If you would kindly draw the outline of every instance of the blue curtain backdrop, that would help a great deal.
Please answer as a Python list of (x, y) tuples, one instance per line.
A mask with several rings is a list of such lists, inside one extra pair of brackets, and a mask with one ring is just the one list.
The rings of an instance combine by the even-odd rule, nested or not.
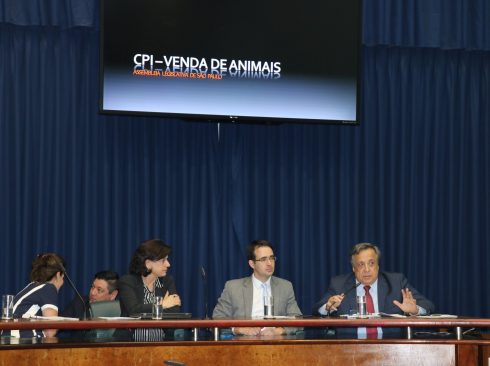
[[(31, 259), (39, 252), (57, 251), (66, 257), (70, 275), (84, 293), (89, 290), (92, 274), (108, 267), (125, 274), (131, 255), (140, 241), (157, 236), (173, 245), (172, 268), (185, 310), (203, 316), (204, 291), (200, 275), (201, 265), (207, 270), (209, 306), (211, 311), (226, 279), (248, 275), (244, 246), (252, 239), (267, 238), (277, 245), (277, 274), (292, 281), (303, 313), (311, 313), (311, 306), (325, 290), (330, 276), (349, 271), (349, 248), (358, 241), (376, 242), (383, 250), (382, 268), (405, 273), (413, 284), (436, 303), (438, 312), (490, 317), (490, 295), (485, 282), (490, 276), (490, 190), (490, 5), (487, 0), (420, 0), (409, 2), (365, 1), (363, 7), (362, 126), (241, 125), (187, 122), (175, 119), (109, 116), (98, 115), (98, 1), (0, 0), (0, 245), (2, 249), (0, 287), (2, 293), (16, 293), (28, 280)], [(74, 295), (67, 285), (60, 292), (64, 303)]]

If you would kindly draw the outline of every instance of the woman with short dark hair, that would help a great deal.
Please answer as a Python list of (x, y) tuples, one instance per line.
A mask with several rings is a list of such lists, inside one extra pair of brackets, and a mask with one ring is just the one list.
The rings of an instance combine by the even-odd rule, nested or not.
[[(123, 315), (130, 315), (144, 313), (151, 313), (153, 304), (157, 295), (162, 297), (161, 303), (165, 312), (180, 312), (181, 301), (176, 289), (174, 281), (172, 277), (166, 274), (170, 265), (168, 257), (171, 252), (171, 247), (163, 241), (159, 239), (152, 239), (141, 243), (134, 253), (129, 266), (129, 274), (122, 276), (119, 282), (119, 297), (121, 304)], [(164, 338), (165, 334), (163, 329), (136, 329), (134, 335), (135, 340), (160, 340)]]

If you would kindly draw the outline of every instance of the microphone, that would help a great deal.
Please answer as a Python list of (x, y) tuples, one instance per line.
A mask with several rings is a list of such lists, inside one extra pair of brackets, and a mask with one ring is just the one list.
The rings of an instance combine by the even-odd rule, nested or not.
[(359, 282), (357, 283), (346, 291), (344, 294), (344, 296), (346, 295), (350, 292), (358, 287), (361, 283), (362, 282)]
[[(361, 283), (362, 282), (359, 282), (354, 285), (355, 286), (350, 287), (347, 291), (343, 293), (344, 297), (353, 290), (357, 288)], [(330, 307), (326, 309), (327, 313), (327, 316), (330, 316), (330, 311), (333, 305), (333, 303), (331, 307), (330, 305)]]
[(205, 318), (203, 319), (209, 319), (208, 312), (208, 299), (207, 292), (208, 294), (207, 287), (207, 279), (206, 272), (203, 266), (201, 266), (201, 275), (203, 282), (204, 302), (204, 306)]
[(83, 298), (77, 289), (75, 285), (69, 276), (64, 266), (60, 263), (60, 265), (64, 273), (64, 275), (67, 280), (69, 284), (75, 292), (78, 297), (82, 303), (83, 307), (83, 316), (82, 320), (86, 320), (87, 318), (86, 313), (87, 315), (87, 308), (85, 302)]

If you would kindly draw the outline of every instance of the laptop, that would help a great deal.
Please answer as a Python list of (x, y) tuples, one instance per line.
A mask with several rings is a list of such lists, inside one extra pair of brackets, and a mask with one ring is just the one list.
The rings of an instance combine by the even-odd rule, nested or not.
[[(192, 313), (188, 313), (188, 312), (184, 313), (178, 312), (180, 313), (168, 312), (169, 313), (164, 312), (162, 317), (164, 320), (167, 319), (189, 319), (192, 317)], [(130, 317), (134, 318), (138, 318), (147, 320), (151, 320), (152, 318), (152, 313), (138, 313), (130, 315)]]

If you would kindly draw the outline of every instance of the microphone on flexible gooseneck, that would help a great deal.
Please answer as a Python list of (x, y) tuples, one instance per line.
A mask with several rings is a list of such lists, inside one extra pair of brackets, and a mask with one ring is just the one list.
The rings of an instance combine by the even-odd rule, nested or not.
[[(357, 288), (360, 284), (361, 286), (361, 282), (358, 282), (355, 284), (346, 291), (343, 293), (344, 297), (353, 290)], [(327, 316), (330, 316), (330, 311), (333, 305), (333, 303), (330, 307), (326, 308), (327, 314)]]
[(208, 297), (207, 292), (208, 294), (207, 287), (207, 279), (206, 272), (203, 266), (201, 266), (201, 274), (203, 281), (204, 302), (204, 305), (205, 319), (209, 319), (208, 312)]
[(361, 285), (361, 282), (357, 282), (357, 283), (347, 290), (344, 294), (344, 296), (348, 294), (350, 292), (355, 289), (360, 285)]
[(86, 313), (87, 315), (87, 308), (85, 302), (83, 298), (79, 292), (71, 279), (68, 275), (66, 270), (62, 264), (60, 262), (60, 265), (64, 273), (64, 275), (70, 285), (75, 292), (78, 297), (82, 303), (83, 307), (83, 316), (82, 320), (86, 320), (87, 318)]

